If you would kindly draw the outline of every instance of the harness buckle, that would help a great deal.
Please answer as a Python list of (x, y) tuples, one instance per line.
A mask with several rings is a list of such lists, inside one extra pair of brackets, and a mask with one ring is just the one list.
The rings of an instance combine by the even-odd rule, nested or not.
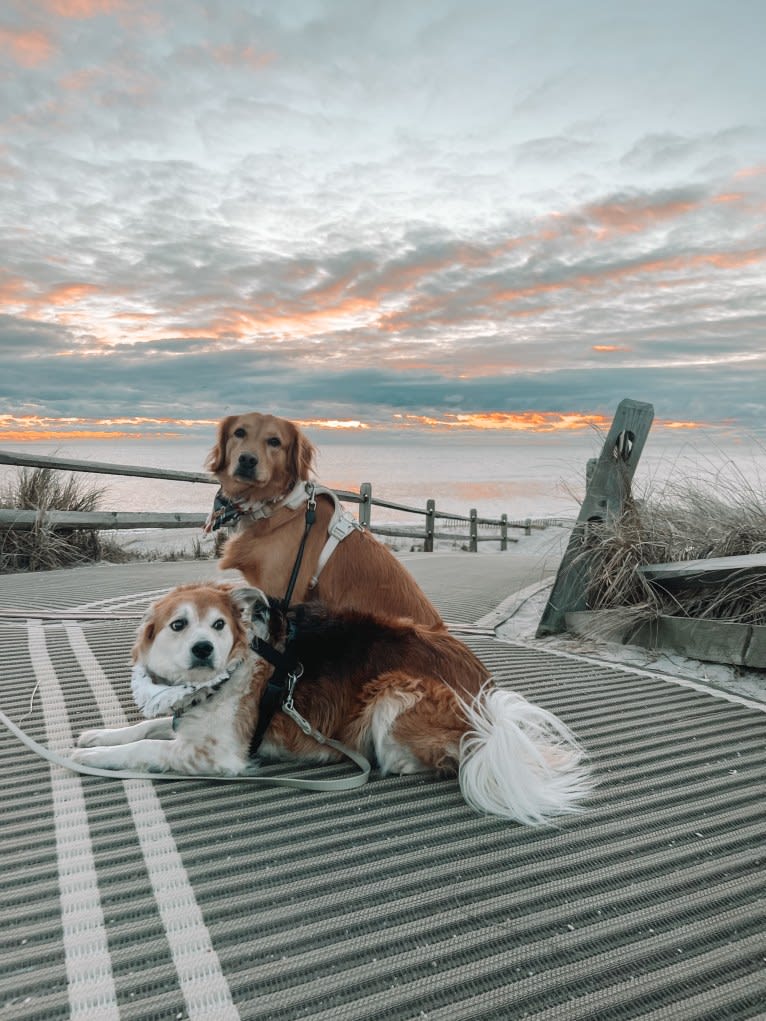
[(330, 537), (340, 542), (352, 532), (356, 530), (361, 530), (359, 525), (348, 513), (343, 513), (332, 525), (328, 532)]

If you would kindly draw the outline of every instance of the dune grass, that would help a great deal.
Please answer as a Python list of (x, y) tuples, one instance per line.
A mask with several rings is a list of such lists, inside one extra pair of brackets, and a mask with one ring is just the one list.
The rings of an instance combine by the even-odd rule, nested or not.
[[(104, 541), (96, 530), (54, 530), (43, 522), (29, 530), (8, 529), (0, 531), (0, 573), (47, 570), (84, 564), (104, 559), (126, 560), (117, 544)], [(79, 476), (69, 475), (47, 468), (21, 469), (0, 487), (0, 507), (7, 509), (30, 510), (59, 510), (88, 512), (98, 509), (104, 490)]]
[(642, 565), (741, 555), (766, 553), (766, 488), (760, 479), (745, 479), (741, 474), (714, 472), (710, 476), (667, 483), (657, 494), (651, 491), (629, 501), (621, 517), (603, 524), (588, 525), (587, 554), (590, 570), (590, 586), (587, 598), (589, 608), (619, 610), (623, 625), (638, 624), (664, 614), (754, 624), (766, 624), (766, 580), (763, 574), (735, 574), (715, 585), (691, 582), (667, 592), (648, 583), (636, 569)]

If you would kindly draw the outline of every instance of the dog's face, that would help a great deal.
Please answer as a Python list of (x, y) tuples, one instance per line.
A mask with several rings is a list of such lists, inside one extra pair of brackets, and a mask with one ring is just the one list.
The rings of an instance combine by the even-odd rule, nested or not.
[(247, 648), (247, 629), (244, 617), (249, 614), (251, 602), (265, 599), (259, 590), (244, 589), (235, 590), (223, 585), (200, 584), (179, 586), (151, 606), (141, 626), (133, 652), (133, 661), (142, 663), (152, 676), (166, 683), (206, 683), (223, 671), (231, 660), (244, 655)]
[(206, 462), (208, 469), (217, 476), (226, 495), (233, 498), (263, 500), (279, 496), (289, 491), (299, 479), (308, 479), (313, 464), (314, 448), (297, 426), (285, 419), (254, 412), (225, 418), (219, 423), (217, 442)]

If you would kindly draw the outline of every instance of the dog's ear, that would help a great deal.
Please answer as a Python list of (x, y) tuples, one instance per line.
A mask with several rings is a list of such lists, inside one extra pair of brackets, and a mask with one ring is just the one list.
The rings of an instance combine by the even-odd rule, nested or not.
[(230, 590), (230, 597), (234, 605), (238, 607), (244, 619), (248, 621), (259, 619), (267, 621), (270, 610), (268, 597), (260, 589), (252, 587), (237, 587)]
[(217, 437), (216, 444), (209, 453), (204, 466), (213, 474), (222, 471), (226, 466), (227, 455), (226, 448), (227, 439), (229, 430), (233, 422), (238, 416), (228, 416), (220, 421), (217, 428)]
[(156, 634), (156, 626), (154, 612), (156, 602), (149, 605), (139, 625), (131, 652), (133, 664), (138, 661), (142, 653), (151, 643), (154, 639)]
[(314, 467), (315, 449), (313, 445), (298, 427), (293, 425), (294, 432), (288, 457), (288, 470), (291, 477), (297, 480), (308, 480)]

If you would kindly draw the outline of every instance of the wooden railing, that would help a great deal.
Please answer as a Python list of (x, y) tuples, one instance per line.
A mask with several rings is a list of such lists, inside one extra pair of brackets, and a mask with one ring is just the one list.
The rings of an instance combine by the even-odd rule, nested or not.
[[(432, 499), (427, 500), (425, 509), (412, 507), (373, 497), (371, 483), (362, 483), (358, 493), (335, 489), (341, 502), (359, 504), (358, 521), (375, 534), (421, 540), (425, 551), (433, 552), (434, 540), (466, 541), (469, 551), (476, 552), (480, 541), (499, 541), (501, 550), (506, 550), (508, 543), (519, 541), (508, 535), (508, 529), (523, 529), (528, 536), (533, 529), (568, 523), (554, 519), (509, 520), (506, 514), (497, 519), (479, 517), (475, 508), (466, 516), (438, 511)], [(202, 527), (207, 515), (198, 512), (180, 513), (99, 511), (89, 512), (0, 509), (0, 529), (29, 530), (43, 526), (56, 530), (107, 530), (185, 528)], [(218, 485), (218, 481), (212, 474), (90, 461), (85, 461), (0, 450), (0, 464), (27, 467)], [(383, 508), (425, 517), (423, 528), (410, 528), (389, 524), (372, 524), (372, 507)], [(450, 531), (436, 531), (436, 520), (457, 524), (468, 524), (468, 532), (460, 534)]]

